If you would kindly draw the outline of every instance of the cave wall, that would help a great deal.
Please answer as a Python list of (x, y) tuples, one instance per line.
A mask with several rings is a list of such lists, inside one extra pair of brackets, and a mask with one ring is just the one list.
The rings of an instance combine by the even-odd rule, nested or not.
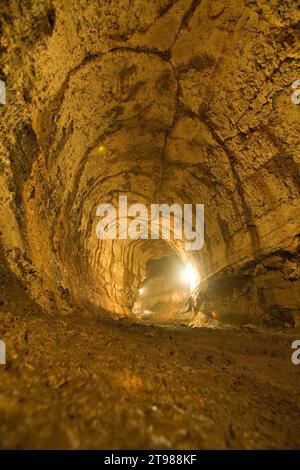
[[(208, 315), (235, 322), (295, 323), (299, 309), (299, 107), (291, 103), (291, 83), (299, 77), (299, 3), (294, 1), (204, 0), (108, 1), (62, 0), (16, 1), (1, 1), (0, 73), (7, 85), (7, 104), (0, 107), (1, 246), (10, 269), (28, 288), (32, 297), (46, 309), (58, 308), (67, 312), (76, 306), (107, 311), (114, 315), (130, 315), (147, 262), (153, 257), (175, 252), (196, 265), (203, 281), (199, 290), (198, 305)], [(127, 194), (129, 202), (158, 203), (205, 203), (205, 245), (201, 251), (186, 253), (181, 242), (125, 240), (101, 241), (95, 236), (96, 208), (100, 202), (116, 202), (119, 194)]]

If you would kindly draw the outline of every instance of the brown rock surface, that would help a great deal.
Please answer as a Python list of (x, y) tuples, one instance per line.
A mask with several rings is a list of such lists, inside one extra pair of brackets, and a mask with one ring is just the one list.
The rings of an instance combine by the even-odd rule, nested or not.
[[(159, 348), (168, 332), (154, 329), (154, 338), (148, 338), (136, 365), (129, 356), (144, 343), (144, 326), (112, 325), (100, 322), (130, 316), (150, 260), (174, 255), (195, 265), (203, 280), (193, 297), (194, 312), (205, 316), (208, 322), (265, 327), (295, 327), (299, 326), (300, 289), (299, 143), (300, 107), (291, 103), (292, 81), (300, 79), (299, 2), (272, 0), (158, 0), (106, 1), (71, 0), (5, 1), (0, 1), (0, 76), (7, 86), (7, 105), (0, 105), (0, 150), (1, 338), (6, 339), (11, 351), (7, 370), (1, 369), (1, 404), (0, 447), (147, 447), (299, 447), (299, 432), (287, 422), (299, 420), (299, 405), (294, 368), (286, 356), (291, 353), (286, 333), (279, 333), (280, 345), (274, 354), (273, 333), (253, 333), (252, 349), (238, 349), (249, 339), (246, 332), (173, 330), (177, 340), (171, 360), (167, 344)], [(116, 203), (120, 194), (127, 194), (129, 203), (205, 203), (205, 245), (199, 252), (186, 252), (182, 240), (99, 240), (95, 235), (97, 207), (101, 202)], [(236, 366), (223, 365), (226, 358), (213, 347), (218, 366), (215, 371), (203, 358), (213, 333), (236, 362)], [(166, 365), (167, 375), (157, 373), (165, 396), (161, 404), (149, 376)], [(53, 429), (41, 430), (53, 401)], [(212, 384), (225, 367), (223, 390), (217, 393)], [(237, 407), (226, 411), (225, 402), (237, 399)], [(99, 375), (99, 367), (112, 361), (113, 366)], [(90, 364), (87, 357), (86, 341), (93, 350)], [(116, 432), (110, 431), (110, 419), (116, 420)], [(128, 441), (120, 431), (126, 421)], [(59, 420), (61, 440), (54, 431)], [(147, 359), (154, 353), (146, 375)], [(261, 351), (264, 340), (267, 358)], [(80, 402), (83, 416), (77, 416)], [(126, 408), (134, 393), (133, 405)], [(98, 408), (103, 399), (104, 412)]]

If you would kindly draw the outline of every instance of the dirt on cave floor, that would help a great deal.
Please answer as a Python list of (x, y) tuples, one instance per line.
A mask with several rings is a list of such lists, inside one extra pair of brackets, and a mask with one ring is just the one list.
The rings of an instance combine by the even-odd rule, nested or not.
[(32, 310), (21, 313), (1, 312), (0, 337), (5, 340), (7, 349), (7, 365), (0, 365), (0, 449), (78, 449), (82, 448), (131, 449), (211, 449), (300, 448), (300, 368), (291, 363), (291, 343), (297, 336), (295, 331), (280, 332), (275, 330), (217, 329), (166, 328), (138, 325), (108, 324), (96, 319), (92, 320), (79, 312), (66, 316), (41, 314)]

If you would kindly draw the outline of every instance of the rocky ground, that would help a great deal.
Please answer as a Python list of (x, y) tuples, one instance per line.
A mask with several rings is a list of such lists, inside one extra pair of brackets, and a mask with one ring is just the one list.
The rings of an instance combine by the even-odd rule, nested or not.
[[(0, 78), (6, 87), (7, 101), (0, 108), (0, 339), (7, 343), (7, 365), (0, 365), (0, 449), (158, 448), (300, 448), (300, 366), (291, 364), (291, 342), (299, 338), (300, 283), (299, 154), (299, 106), (292, 102), (294, 81), (299, 80), (299, 10), (296, 0), (158, 0), (102, 1), (78, 0), (0, 1)], [(184, 264), (192, 263), (202, 280), (193, 302), (195, 312), (203, 311), (215, 328), (161, 327), (116, 320), (130, 315), (149, 262), (176, 253)], [(190, 254), (184, 240), (97, 239), (98, 204), (111, 203), (118, 206), (120, 194), (128, 195), (128, 204), (205, 204), (205, 244), (199, 253)], [(103, 311), (110, 312), (111, 321), (104, 322)], [(218, 328), (226, 322), (236, 327)], [(266, 327), (242, 326), (250, 323)], [(204, 318), (196, 318), (199, 327)]]
[(7, 364), (0, 367), (0, 449), (56, 448), (63, 449), (99, 448), (116, 449), (185, 449), (217, 449), (300, 448), (300, 368), (291, 363), (291, 342), (297, 335), (291, 332), (265, 331), (241, 329), (218, 329), (165, 328), (137, 325), (108, 324), (79, 313), (62, 317), (44, 315), (31, 311), (20, 316), (9, 312), (1, 313), (0, 337), (5, 340), (7, 348)]

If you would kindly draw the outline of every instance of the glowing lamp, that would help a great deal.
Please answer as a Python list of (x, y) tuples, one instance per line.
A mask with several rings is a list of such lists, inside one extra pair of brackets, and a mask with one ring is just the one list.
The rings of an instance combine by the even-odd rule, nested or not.
[(197, 272), (193, 266), (189, 263), (185, 266), (184, 272), (183, 270), (182, 275), (182, 279), (184, 282), (185, 283), (189, 285), (191, 291), (195, 288), (198, 283), (199, 279), (199, 276)]

